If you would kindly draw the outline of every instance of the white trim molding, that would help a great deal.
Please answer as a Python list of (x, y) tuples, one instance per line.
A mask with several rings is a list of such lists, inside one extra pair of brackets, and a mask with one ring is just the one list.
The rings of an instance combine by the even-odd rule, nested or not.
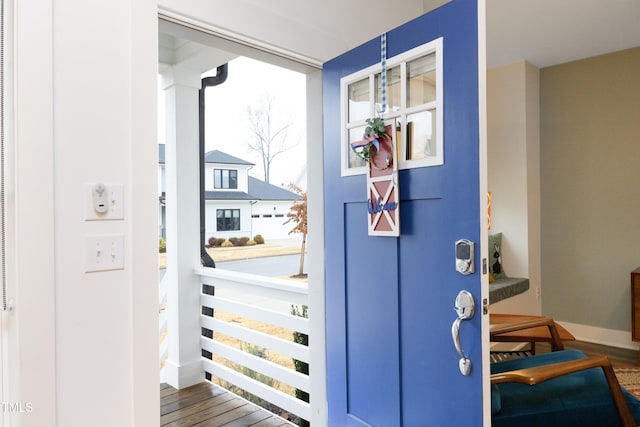
[(215, 26), (203, 21), (177, 13), (160, 6), (158, 12), (158, 16), (160, 20), (193, 30), (234, 44), (236, 51), (242, 47), (283, 58), (313, 69), (322, 69), (322, 61), (317, 59), (266, 43), (251, 37), (234, 32), (230, 30)]
[(573, 334), (577, 340), (604, 345), (621, 348), (636, 350), (640, 349), (640, 344), (631, 340), (631, 331), (624, 331), (597, 327), (556, 320), (556, 322), (560, 324)]

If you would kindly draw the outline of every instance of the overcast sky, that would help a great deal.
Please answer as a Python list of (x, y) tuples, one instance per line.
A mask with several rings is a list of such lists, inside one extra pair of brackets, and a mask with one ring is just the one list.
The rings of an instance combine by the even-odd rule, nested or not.
[[(295, 124), (290, 129), (287, 140), (292, 144), (298, 142), (297, 146), (275, 158), (270, 171), (272, 185), (282, 185), (297, 179), (302, 169), (306, 166), (305, 113), (305, 75), (247, 58), (241, 57), (229, 62), (228, 77), (224, 84), (206, 89), (206, 116), (205, 147), (207, 151), (216, 149), (256, 164), (250, 173), (258, 178), (263, 179), (262, 163), (258, 154), (248, 151), (247, 144), (249, 136), (246, 120), (246, 108), (260, 103), (267, 93), (273, 97), (275, 107), (285, 122), (291, 116)], [(164, 107), (160, 96), (159, 103), (159, 138), (163, 143), (164, 131), (160, 113)]]

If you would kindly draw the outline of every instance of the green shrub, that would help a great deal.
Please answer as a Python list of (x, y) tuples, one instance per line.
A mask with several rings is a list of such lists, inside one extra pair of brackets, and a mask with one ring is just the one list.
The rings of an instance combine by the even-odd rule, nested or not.
[(221, 245), (221, 247), (232, 247), (234, 246), (232, 242), (230, 241), (224, 241)]
[[(272, 388), (276, 388), (278, 384), (273, 378), (236, 363), (227, 362), (226, 365), (230, 368), (246, 376), (262, 383)], [(269, 406), (265, 400), (246, 391), (236, 386), (230, 385), (227, 389), (249, 401), (258, 405), (264, 408), (268, 408)], [(267, 349), (248, 343), (241, 344), (241, 350), (252, 355), (263, 359), (267, 359)]]
[(166, 241), (163, 237), (159, 237), (159, 252), (161, 253), (165, 253), (166, 251)]
[(264, 244), (265, 242), (264, 237), (260, 234), (256, 234), (253, 239), (254, 240), (256, 244)]
[(254, 240), (250, 240), (248, 241), (247, 241), (246, 245), (249, 246), (255, 246), (257, 244)]
[(217, 240), (217, 244), (218, 246), (222, 246), (223, 244), (226, 240), (225, 238), (218, 238)]
[(238, 239), (237, 237), (232, 237), (228, 239), (228, 242), (232, 242), (230, 243), (235, 246)]
[(247, 237), (239, 237), (234, 244), (236, 246), (246, 246), (248, 241), (251, 240)]

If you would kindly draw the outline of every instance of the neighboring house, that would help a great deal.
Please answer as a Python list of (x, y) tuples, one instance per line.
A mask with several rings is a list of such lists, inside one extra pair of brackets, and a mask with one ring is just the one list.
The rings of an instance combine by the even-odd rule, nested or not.
[[(284, 225), (293, 202), (300, 199), (299, 195), (286, 189), (265, 182), (248, 175), (254, 164), (217, 150), (205, 153), (205, 234), (206, 240), (214, 236), (218, 238), (243, 237), (253, 238), (257, 234), (261, 234), (266, 240), (287, 238), (294, 224)], [(160, 235), (164, 237), (165, 227), (164, 173), (165, 157), (165, 145), (159, 144), (159, 213)]]

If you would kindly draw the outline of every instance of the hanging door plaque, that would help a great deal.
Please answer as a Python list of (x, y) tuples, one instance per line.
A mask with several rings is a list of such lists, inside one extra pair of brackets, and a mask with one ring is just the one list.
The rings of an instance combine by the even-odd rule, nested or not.
[(368, 164), (367, 177), (368, 230), (368, 234), (374, 236), (399, 236), (400, 232), (399, 221), (400, 210), (398, 181), (398, 170), (395, 120), (385, 121), (385, 133), (378, 140), (377, 152), (370, 160)]

